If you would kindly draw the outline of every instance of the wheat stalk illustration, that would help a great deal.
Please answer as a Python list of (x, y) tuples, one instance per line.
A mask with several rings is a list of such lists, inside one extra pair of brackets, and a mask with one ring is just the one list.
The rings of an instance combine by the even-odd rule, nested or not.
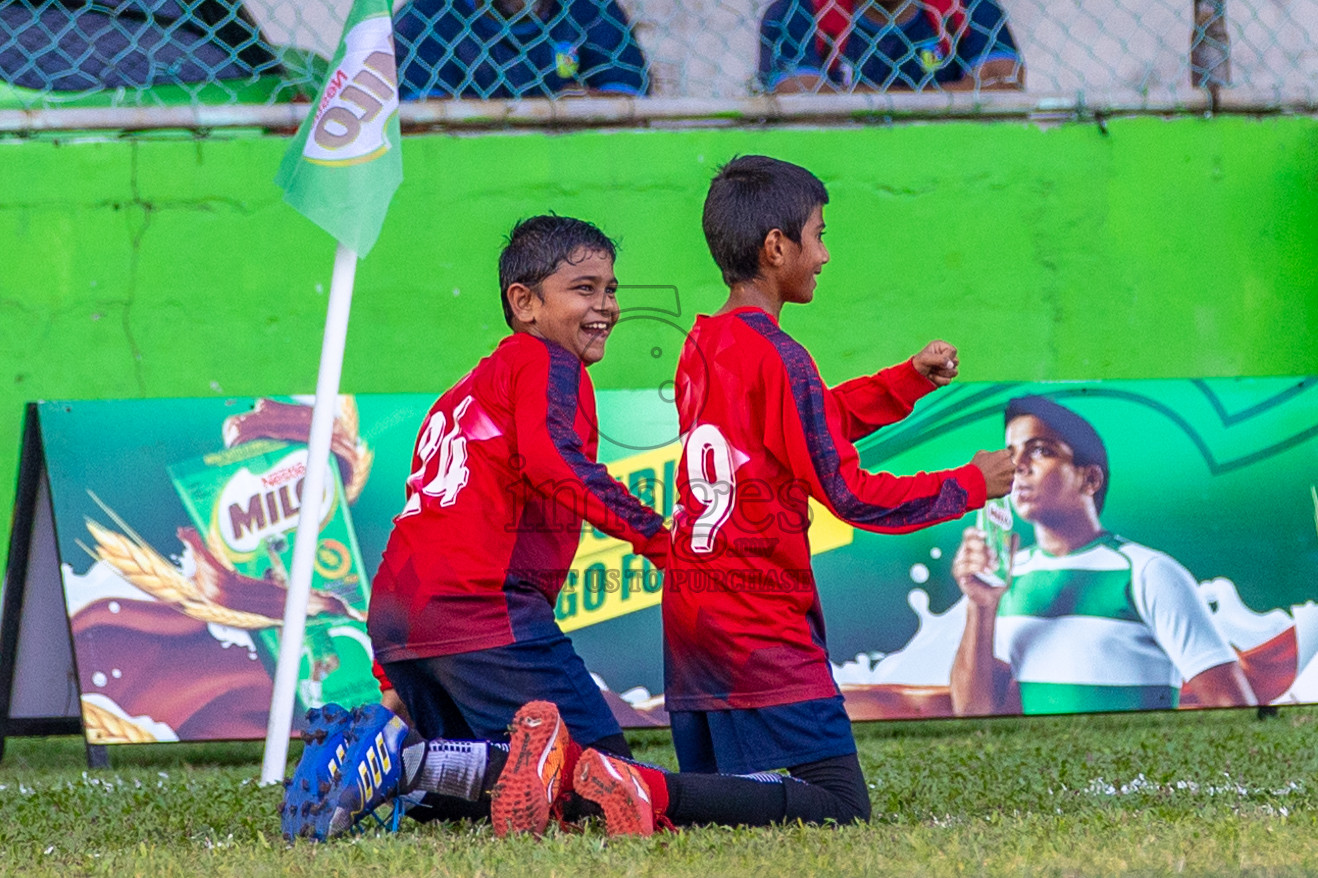
[(360, 415), (354, 396), (344, 396), (342, 400), (336, 420), (343, 437), (343, 452), (352, 458), (350, 481), (344, 485), (344, 491), (348, 504), (354, 503), (360, 494), (369, 478), (374, 458), (374, 451), (360, 440)]
[(157, 552), (116, 513), (93, 493), (89, 492), (92, 498), (123, 533), (113, 531), (88, 518), (86, 525), (96, 544), (94, 548), (82, 547), (94, 558), (110, 565), (128, 582), (161, 602), (171, 604), (189, 616), (203, 622), (244, 629), (255, 629), (282, 625), (282, 620), (258, 614), (231, 609), (208, 599), (192, 579), (184, 576), (172, 563)]
[(157, 739), (144, 728), (84, 698), (81, 703), (83, 721), (87, 740), (91, 744), (154, 743)]
[[(112, 530), (87, 517), (86, 525), (95, 542), (94, 548), (78, 542), (79, 546), (90, 556), (111, 566), (127, 581), (149, 595), (199, 621), (247, 630), (282, 626), (282, 619), (249, 610), (235, 609), (215, 599), (216, 590), (208, 587), (207, 577), (200, 569), (191, 577), (186, 576), (171, 562), (154, 549), (116, 513), (93, 492), (88, 494), (123, 533)], [(308, 616), (330, 611), (362, 623), (367, 616), (336, 596), (312, 590), (308, 602)], [(216, 534), (208, 534), (204, 544), (213, 557), (212, 561), (231, 573), (233, 568), (222, 551), (217, 551)], [(281, 587), (287, 588), (287, 577), (275, 556), (276, 580)]]

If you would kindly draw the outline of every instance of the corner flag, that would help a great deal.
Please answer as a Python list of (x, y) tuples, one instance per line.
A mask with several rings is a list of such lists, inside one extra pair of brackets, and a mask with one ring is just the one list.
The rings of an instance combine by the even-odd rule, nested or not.
[[(303, 498), (322, 498), (327, 467), (357, 261), (371, 249), (379, 235), (391, 199), (402, 179), (397, 80), (390, 0), (355, 0), (345, 25), (342, 40), (321, 93), (286, 152), (274, 181), (285, 191), (285, 201), (338, 239), (308, 442)], [(315, 553), (319, 540), (320, 510), (309, 500), (299, 514), (274, 678), (261, 779), (266, 784), (279, 782), (285, 769)]]
[(284, 156), (275, 180), (285, 192), (285, 201), (335, 237), (343, 245), (364, 258), (377, 239), (392, 196), (402, 180), (401, 144), (398, 116), (398, 90), (390, 0), (355, 0), (345, 25), (342, 39), (321, 92)]

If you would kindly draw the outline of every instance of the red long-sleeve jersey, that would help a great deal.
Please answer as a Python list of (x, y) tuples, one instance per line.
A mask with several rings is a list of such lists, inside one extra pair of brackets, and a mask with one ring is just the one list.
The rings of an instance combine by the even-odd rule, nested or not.
[(662, 567), (667, 561), (668, 535), (661, 516), (638, 501), (596, 461), (598, 436), (593, 387), (579, 358), (554, 344), (524, 333), (514, 333), (433, 404), (416, 441), (403, 511), (397, 516), (372, 587), (368, 627), (378, 662), (384, 663), (490, 648), (559, 633), (552, 611), (580, 541), (583, 518), (602, 531), (627, 541)]
[(680, 430), (686, 438), (678, 471), (671, 554), (663, 593), (666, 705), (671, 711), (764, 707), (837, 695), (828, 660), (822, 612), (810, 564), (808, 498), (816, 498), (840, 519), (866, 530), (898, 534), (957, 517), (984, 504), (986, 490), (982, 472), (970, 464), (952, 470), (901, 477), (861, 470), (853, 441), (908, 415), (918, 399), (935, 387), (908, 362), (826, 389), (811, 356), (760, 308), (741, 308), (719, 316), (698, 318), (680, 357), (676, 378)]

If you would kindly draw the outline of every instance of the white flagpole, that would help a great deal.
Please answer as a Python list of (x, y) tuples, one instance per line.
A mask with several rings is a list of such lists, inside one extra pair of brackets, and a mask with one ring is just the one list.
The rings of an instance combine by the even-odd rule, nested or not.
[(308, 447), (307, 466), (301, 497), (301, 510), (296, 533), (265, 744), (261, 783), (270, 784), (282, 781), (285, 770), (305, 627), (313, 564), (318, 541), (324, 491), (346, 339), (349, 313), (358, 257), (356, 251), (339, 244), (336, 251)]

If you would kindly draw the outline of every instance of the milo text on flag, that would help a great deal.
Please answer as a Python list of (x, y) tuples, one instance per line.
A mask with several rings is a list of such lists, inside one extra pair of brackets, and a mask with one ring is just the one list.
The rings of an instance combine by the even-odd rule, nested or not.
[(345, 26), (343, 37), (315, 105), (304, 121), (282, 160), (275, 182), (284, 190), (287, 202), (360, 256), (365, 256), (377, 239), (393, 194), (402, 180), (401, 147), (398, 118), (398, 88), (389, 0), (356, 0)]

